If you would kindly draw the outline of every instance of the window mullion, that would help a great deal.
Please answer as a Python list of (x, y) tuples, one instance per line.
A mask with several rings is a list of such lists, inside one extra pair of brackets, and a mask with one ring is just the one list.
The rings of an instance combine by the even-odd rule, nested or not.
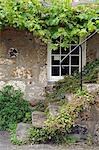
[[(71, 53), (69, 56), (69, 75), (71, 75)], [(71, 44), (69, 50), (70, 52), (71, 50)]]
[[(60, 47), (60, 63), (61, 61), (61, 45)], [(61, 76), (61, 63), (60, 66), (60, 72), (59, 76)], [(61, 44), (61, 36), (60, 38), (60, 46)]]

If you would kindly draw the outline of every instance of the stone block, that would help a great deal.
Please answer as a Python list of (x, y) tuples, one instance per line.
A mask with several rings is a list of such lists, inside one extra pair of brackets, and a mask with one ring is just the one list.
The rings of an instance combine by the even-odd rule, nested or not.
[(84, 85), (90, 93), (99, 92), (99, 84), (84, 84)]
[(32, 124), (34, 127), (43, 128), (45, 126), (45, 122), (47, 118), (46, 117), (45, 113), (43, 112), (38, 111), (34, 111), (33, 113), (32, 111)]
[(20, 123), (17, 125), (16, 134), (18, 140), (21, 141), (25, 141), (27, 138), (27, 131), (33, 126), (31, 124), (21, 123), (23, 122)]
[(49, 110), (49, 114), (54, 117), (58, 116), (59, 112), (60, 106), (55, 104), (49, 104), (48, 108), (47, 109)]

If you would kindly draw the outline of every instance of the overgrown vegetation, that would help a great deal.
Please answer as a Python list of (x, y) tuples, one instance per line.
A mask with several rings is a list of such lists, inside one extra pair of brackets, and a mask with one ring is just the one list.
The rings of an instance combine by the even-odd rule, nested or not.
[(53, 132), (46, 128), (41, 128), (43, 129), (37, 128), (31, 128), (28, 133), (28, 138), (29, 142), (33, 144), (44, 143), (55, 143), (59, 144), (62, 143), (60, 144), (64, 143), (68, 143), (66, 144), (70, 143), (74, 143), (76, 140), (76, 138), (72, 136), (67, 135), (67, 134), (66, 132), (62, 132), (59, 130), (57, 130)]
[[(79, 74), (75, 76), (68, 76), (56, 83), (56, 88), (53, 92), (49, 94), (47, 92), (47, 95), (45, 103), (38, 103), (37, 106), (34, 107), (33, 110), (43, 111), (47, 112), (47, 120), (45, 123), (45, 127), (43, 128), (37, 128), (33, 127), (28, 131), (27, 136), (28, 137), (26, 141), (24, 142), (33, 144), (36, 143), (67, 143), (67, 144), (76, 142), (76, 137), (68, 134), (71, 130), (75, 123), (75, 122), (79, 115), (81, 113), (85, 110), (83, 109), (89, 109), (94, 102), (95, 97), (91, 94), (85, 89), (84, 88), (82, 92), (80, 89), (79, 76)], [(87, 80), (92, 82), (92, 80), (90, 76), (93, 74), (94, 79), (93, 82), (97, 80), (97, 76), (95, 75), (94, 74), (94, 70), (98, 68), (99, 64), (99, 60), (97, 60), (89, 64), (87, 64), (83, 71), (83, 78), (85, 82), (85, 80), (88, 76), (90, 80)], [(49, 103), (54, 103), (59, 105), (60, 107), (58, 116), (53, 116), (47, 111), (48, 107), (47, 109)], [(22, 144), (22, 142), (18, 141), (16, 136), (15, 129), (16, 131), (16, 127), (15, 125), (13, 129), (13, 124), (11, 129), (11, 127), (10, 126), (11, 136), (11, 141), (15, 144)], [(74, 94), (74, 98), (72, 101), (68, 102), (66, 99), (65, 94), (67, 93), (72, 93)], [(89, 142), (89, 138), (88, 136), (88, 140)]]
[(93, 104), (94, 100), (94, 96), (93, 96), (90, 94), (85, 90), (82, 91), (82, 93), (79, 89), (76, 93), (75, 97), (73, 101), (66, 104), (63, 104), (60, 109), (58, 116), (56, 116), (54, 117), (49, 114), (48, 113), (48, 118), (46, 122), (45, 123), (45, 127), (43, 128), (31, 128), (28, 132), (28, 141), (26, 142), (29, 142), (33, 144), (42, 143), (66, 143), (68, 144), (76, 142), (76, 137), (68, 134), (71, 129), (75, 123), (75, 122), (79, 115), (79, 113), (83, 111), (83, 109), (88, 108)]
[[(90, 5), (74, 7), (70, 6), (69, 0), (63, 0), (65, 1), (57, 0), (51, 0), (51, 2), (43, 5), (37, 0), (19, 0), (21, 1), (13, 0), (0, 0), (0, 27), (1, 31), (4, 27), (13, 27), (21, 30), (26, 29), (33, 33), (33, 35), (38, 36), (46, 43), (50, 43), (50, 49), (56, 50), (59, 45), (66, 48), (70, 43), (74, 41), (77, 43), (79, 37), (83, 38), (93, 32), (99, 29), (99, 5)], [(80, 85), (79, 80), (79, 75), (75, 77), (70, 76), (66, 77), (62, 80), (56, 83), (56, 90), (51, 94), (47, 95), (47, 99), (49, 102), (58, 101), (62, 101), (60, 110), (58, 116), (56, 117), (49, 115), (46, 123), (46, 127), (42, 129), (34, 128), (30, 129), (28, 136), (30, 142), (35, 143), (57, 142), (58, 143), (65, 141), (72, 141), (72, 138), (68, 137), (68, 132), (70, 128), (74, 125), (75, 121), (79, 114), (85, 107), (89, 107), (92, 102), (93, 104), (93, 96), (83, 89), (82, 93), (79, 89)], [(12, 137), (11, 138), (13, 142), (18, 144), (20, 143), (16, 138), (15, 132), (16, 128), (16, 123), (21, 122), (31, 121), (30, 117), (31, 115), (31, 111), (27, 102), (24, 100), (23, 95), (20, 90), (16, 90), (11, 86), (6, 86), (0, 93), (0, 130), (5, 130), (10, 129)], [(91, 81), (96, 82), (97, 71), (99, 71), (97, 67), (94, 66), (99, 66), (99, 60), (96, 62), (86, 66), (83, 72), (83, 78), (85, 82)], [(68, 92), (76, 93), (73, 103), (65, 103), (65, 93)], [(36, 107), (37, 110), (44, 110), (45, 106), (41, 104), (41, 107)], [(61, 36), (61, 43), (57, 40)], [(56, 41), (55, 43), (52, 41)]]
[(50, 115), (48, 118), (49, 118), (46, 123), (47, 127), (48, 125), (49, 130), (53, 130), (51, 131), (55, 130), (54, 131), (58, 129), (62, 131), (69, 131), (69, 130), (72, 126), (73, 124), (74, 126), (75, 121), (79, 114), (84, 108), (89, 106), (92, 102), (93, 104), (94, 97), (85, 90), (81, 91), (79, 89), (76, 93), (75, 98), (74, 96), (74, 100), (71, 101), (73, 102), (69, 102), (61, 107), (59, 115), (56, 117), (54, 117)]
[[(62, 80), (56, 83), (56, 90), (53, 91), (53, 93), (47, 94), (47, 101), (44, 102), (46, 103), (38, 103), (32, 110), (44, 111), (44, 109), (46, 113), (47, 109), (48, 103), (56, 103), (60, 105), (59, 114), (55, 117), (48, 113), (47, 111), (47, 120), (45, 123), (45, 127), (43, 128), (36, 128), (34, 127), (29, 130), (27, 134), (28, 138), (22, 143), (22, 141), (17, 140), (16, 131), (16, 127), (18, 122), (31, 122), (31, 110), (30, 110), (28, 102), (24, 100), (23, 95), (20, 90), (15, 90), (12, 86), (8, 86), (4, 87), (2, 91), (0, 91), (0, 130), (9, 130), (11, 134), (11, 139), (12, 143), (17, 144), (33, 143), (71, 143), (76, 142), (76, 138), (68, 134), (71, 129), (75, 123), (76, 120), (81, 112), (85, 109), (89, 108), (94, 102), (94, 95), (90, 94), (85, 88), (82, 92), (79, 87), (80, 87), (78, 76), (76, 74), (76, 77), (70, 76), (65, 77), (64, 80)], [(95, 68), (98, 68), (99, 62), (97, 59), (95, 62), (91, 63), (91, 65), (88, 64), (85, 68), (83, 72), (83, 77), (87, 77), (93, 74), (91, 73), (94, 72)], [(69, 102), (67, 102), (65, 95), (67, 93), (74, 93), (74, 96), (75, 95), (73, 100)], [(92, 81), (96, 81), (96, 77), (95, 80)]]
[[(21, 1), (13, 0), (4, 0), (0, 0), (0, 29), (1, 29), (8, 26), (13, 27), (19, 29), (26, 29), (33, 33), (33, 35), (39, 36), (46, 44), (50, 43), (50, 49), (57, 49), (58, 46), (59, 48), (60, 43), (57, 39), (60, 37), (62, 37), (61, 43), (61, 47), (68, 47), (68, 43), (69, 44), (74, 41), (78, 43), (78, 37), (83, 37), (87, 36), (92, 32), (98, 29), (99, 29), (99, 6), (98, 4), (88, 5), (84, 6), (84, 5), (76, 7), (72, 7), (70, 4), (71, 0), (53, 0), (46, 2), (42, 4), (39, 0), (19, 0)], [(56, 39), (55, 43), (52, 42)]]
[(64, 79), (57, 82), (56, 81), (55, 90), (53, 92), (49, 93), (47, 93), (47, 95), (45, 96), (47, 96), (46, 100), (49, 102), (57, 102), (58, 104), (58, 102), (63, 104), (64, 103), (66, 102), (65, 94), (68, 93), (75, 93), (77, 90), (78, 89), (80, 88), (80, 84), (79, 79), (74, 78), (76, 77), (70, 76), (65, 76)]
[[(65, 76), (64, 79), (57, 82), (56, 81), (55, 87), (55, 91), (54, 89), (52, 93), (47, 93), (47, 101), (50, 102), (61, 102), (59, 103), (63, 102), (64, 104), (64, 99), (66, 103), (66, 101), (65, 94), (68, 93), (75, 93), (79, 90), (77, 89), (80, 89), (80, 74), (75, 72), (74, 75), (75, 76)], [(97, 83), (98, 79), (99, 67), (99, 60), (96, 60), (92, 62), (87, 64), (84, 68), (83, 71), (83, 83)]]
[(31, 120), (31, 110), (30, 110), (28, 102), (24, 100), (23, 95), (23, 94), (20, 90), (16, 90), (11, 86), (7, 86), (3, 88), (0, 92), (0, 130), (8, 130), (12, 123), (13, 124), (17, 123), (19, 122), (23, 122), (21, 121), (25, 122), (27, 121), (30, 122)]
[(89, 83), (87, 82), (92, 83), (96, 83), (98, 79), (99, 69), (99, 59), (94, 61), (90, 63), (89, 63), (84, 67), (83, 74), (83, 80), (86, 84), (86, 82)]

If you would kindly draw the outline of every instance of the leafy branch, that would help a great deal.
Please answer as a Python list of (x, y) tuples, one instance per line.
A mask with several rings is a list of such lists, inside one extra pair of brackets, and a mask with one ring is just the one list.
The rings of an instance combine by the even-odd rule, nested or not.
[(31, 33), (32, 31), (33, 35), (38, 36), (46, 43), (50, 42), (50, 49), (57, 49), (60, 43), (57, 39), (62, 36), (61, 46), (63, 47), (67, 47), (69, 43), (73, 41), (77, 42), (78, 38), (87, 36), (94, 31), (98, 29), (99, 29), (99, 5), (94, 5), (96, 4), (90, 5), (83, 5), (75, 7), (70, 6), (70, 0), (62, 0), (64, 1), (56, 0), (52, 0), (45, 3), (49, 5), (42, 5), (39, 0), (20, 0), (22, 1), (14, 0), (16, 1), (10, 0), (0, 0), (0, 29), (2, 29), (7, 26), (8, 26), (20, 29), (28, 29)]

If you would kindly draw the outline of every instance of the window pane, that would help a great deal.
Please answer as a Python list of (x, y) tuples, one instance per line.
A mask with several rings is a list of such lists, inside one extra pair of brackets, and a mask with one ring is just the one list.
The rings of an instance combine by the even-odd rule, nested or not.
[(59, 76), (59, 71), (60, 67), (52, 67), (52, 76)]
[(69, 73), (69, 67), (61, 66), (61, 76), (66, 75), (70, 74)]
[(52, 50), (52, 54), (60, 54), (60, 48), (56, 49), (58, 50)]
[(79, 56), (71, 56), (71, 65), (79, 65)]
[[(69, 57), (70, 56), (66, 57), (62, 63), (62, 65), (69, 65)], [(64, 57), (66, 56), (61, 56), (61, 61)]]
[(61, 48), (61, 54), (68, 54), (69, 52), (69, 48), (65, 49), (66, 48)]
[[(70, 53), (73, 54), (79, 54), (79, 47), (75, 49), (74, 52)], [(71, 46), (71, 50), (72, 50), (77, 46)]]
[(59, 65), (60, 61), (60, 56), (55, 55), (57, 56), (52, 56), (52, 65)]
[(79, 71), (79, 67), (71, 67), (71, 72), (72, 76), (74, 73)]

